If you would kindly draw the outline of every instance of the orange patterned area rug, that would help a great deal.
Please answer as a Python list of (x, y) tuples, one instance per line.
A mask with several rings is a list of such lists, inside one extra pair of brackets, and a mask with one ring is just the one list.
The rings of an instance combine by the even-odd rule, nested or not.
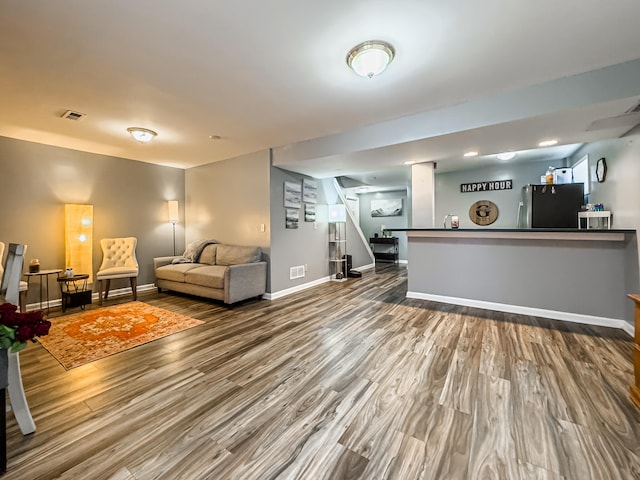
[(140, 302), (131, 302), (127, 303), (85, 311), (51, 319), (52, 324), (49, 335), (37, 338), (39, 342), (68, 370), (175, 333), (205, 323), (198, 320)]

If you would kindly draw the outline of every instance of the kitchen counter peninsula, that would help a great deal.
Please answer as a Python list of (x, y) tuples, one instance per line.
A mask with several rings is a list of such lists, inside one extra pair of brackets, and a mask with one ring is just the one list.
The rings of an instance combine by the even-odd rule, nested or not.
[(622, 328), (629, 333), (633, 332), (634, 312), (633, 305), (625, 295), (640, 290), (638, 254), (636, 231), (628, 229), (601, 230), (557, 229), (501, 229), (481, 228), (469, 229), (392, 229), (393, 232), (406, 232), (408, 243), (408, 297), (542, 317)]

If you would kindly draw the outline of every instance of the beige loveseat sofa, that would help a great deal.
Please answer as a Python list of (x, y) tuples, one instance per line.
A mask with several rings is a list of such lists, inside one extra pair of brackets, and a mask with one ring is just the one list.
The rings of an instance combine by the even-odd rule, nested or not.
[(223, 301), (228, 304), (263, 295), (266, 291), (267, 263), (262, 260), (262, 252), (260, 247), (249, 247), (215, 243), (211, 241), (190, 243), (183, 256), (158, 257), (154, 259), (154, 266), (158, 291), (165, 289)]

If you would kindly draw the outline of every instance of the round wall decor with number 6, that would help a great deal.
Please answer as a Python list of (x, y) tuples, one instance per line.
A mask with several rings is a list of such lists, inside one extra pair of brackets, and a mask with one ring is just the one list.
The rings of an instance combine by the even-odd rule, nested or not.
[(475, 224), (483, 226), (490, 225), (495, 222), (498, 217), (498, 208), (496, 204), (488, 200), (480, 200), (471, 205), (469, 212), (469, 217)]

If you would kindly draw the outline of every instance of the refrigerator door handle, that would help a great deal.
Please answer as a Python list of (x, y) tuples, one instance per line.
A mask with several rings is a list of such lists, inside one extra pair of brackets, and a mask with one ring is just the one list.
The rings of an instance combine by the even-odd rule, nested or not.
[(519, 202), (517, 214), (517, 228), (522, 228), (521, 219), (521, 212), (524, 205), (523, 201)]

